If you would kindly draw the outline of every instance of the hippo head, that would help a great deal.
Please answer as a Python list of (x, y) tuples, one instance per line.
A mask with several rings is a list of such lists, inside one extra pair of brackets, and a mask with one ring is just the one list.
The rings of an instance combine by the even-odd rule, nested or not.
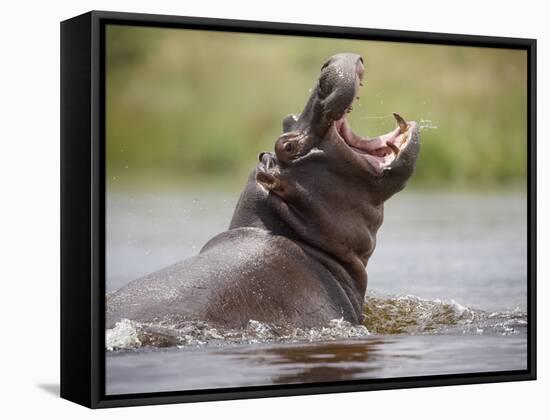
[(394, 131), (369, 139), (352, 132), (346, 117), (358, 95), (364, 73), (363, 59), (357, 54), (339, 54), (329, 58), (322, 67), (320, 76), (300, 116), (288, 116), (283, 121), (283, 133), (275, 142), (275, 152), (262, 152), (259, 157), (260, 163), (252, 173), (238, 203), (230, 228), (245, 227), (260, 227), (291, 238), (338, 261), (354, 279), (354, 293), (360, 303), (366, 289), (365, 266), (375, 247), (376, 233), (383, 221), (383, 202), (403, 188), (413, 172), (419, 149), (419, 135), (417, 123), (406, 121), (395, 113), (396, 125)]
[(292, 114), (283, 119), (283, 133), (275, 143), (275, 151), (278, 171), (271, 171), (271, 175), (279, 180), (271, 179), (269, 173), (259, 173), (259, 181), (264, 183), (267, 188), (276, 184), (291, 183), (303, 174), (305, 169), (315, 162), (316, 168), (311, 168), (307, 174), (315, 178), (323, 170), (330, 171), (332, 178), (325, 181), (335, 188), (344, 189), (362, 190), (372, 204), (381, 203), (403, 188), (413, 172), (419, 149), (419, 136), (418, 127), (415, 122), (407, 122), (397, 114), (393, 114), (397, 123), (396, 129), (388, 133), (372, 138), (367, 138), (353, 132), (347, 119), (347, 114), (351, 112), (353, 103), (359, 99), (359, 92), (365, 72), (362, 58), (355, 54), (338, 54), (329, 58), (322, 67), (320, 76), (303, 111), (298, 118)]

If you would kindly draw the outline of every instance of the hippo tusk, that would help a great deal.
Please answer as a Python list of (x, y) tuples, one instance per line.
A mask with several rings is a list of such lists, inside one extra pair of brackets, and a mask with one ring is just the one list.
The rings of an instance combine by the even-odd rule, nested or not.
[(396, 156), (397, 156), (400, 150), (396, 145), (391, 142), (387, 142), (386, 144), (393, 152)]
[(400, 133), (403, 134), (408, 130), (408, 125), (404, 119), (398, 114), (397, 113), (393, 113), (393, 115), (397, 122), (400, 129)]

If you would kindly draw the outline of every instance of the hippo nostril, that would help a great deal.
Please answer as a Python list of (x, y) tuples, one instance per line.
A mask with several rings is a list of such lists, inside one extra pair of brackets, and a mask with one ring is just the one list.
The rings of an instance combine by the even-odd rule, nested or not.
[(356, 72), (360, 82), (362, 81), (364, 77), (364, 73), (365, 69), (363, 61), (361, 57), (360, 56), (358, 62), (357, 60), (356, 68)]
[(268, 152), (260, 152), (258, 158), (261, 163), (263, 160), (263, 156)]
[(330, 65), (333, 59), (333, 57), (331, 57), (322, 65), (321, 70), (321, 72), (327, 67)]
[(286, 143), (284, 146), (284, 150), (287, 152), (291, 152), (293, 148), (292, 143)]

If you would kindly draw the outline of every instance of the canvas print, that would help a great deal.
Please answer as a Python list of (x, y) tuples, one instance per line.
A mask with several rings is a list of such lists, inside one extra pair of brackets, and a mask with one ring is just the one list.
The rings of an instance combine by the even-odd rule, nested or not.
[(525, 370), (527, 366), (527, 58), (526, 50), (275, 35), (107, 24), (105, 31), (105, 264), (105, 392), (112, 395), (288, 384), (337, 383), (344, 381)]

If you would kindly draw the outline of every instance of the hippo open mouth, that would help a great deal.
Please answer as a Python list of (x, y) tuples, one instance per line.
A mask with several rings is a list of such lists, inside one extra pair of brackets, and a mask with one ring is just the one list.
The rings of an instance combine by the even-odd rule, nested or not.
[[(398, 113), (392, 113), (398, 125), (398, 127), (392, 131), (376, 137), (370, 138), (364, 137), (353, 132), (347, 119), (346, 114), (341, 118), (333, 123), (335, 129), (339, 136), (347, 146), (353, 150), (356, 154), (360, 155), (379, 173), (389, 166), (398, 156), (401, 151), (407, 146), (412, 136), (414, 126), (415, 122), (407, 123)], [(347, 113), (351, 112), (351, 106), (349, 106)]]
[(346, 167), (345, 171), (349, 174), (352, 168), (359, 168), (361, 175), (369, 174), (364, 178), (374, 182), (373, 188), (395, 191), (404, 187), (406, 181), (413, 172), (419, 148), (419, 138), (418, 125), (413, 121), (408, 122), (395, 112), (393, 115), (398, 125), (395, 129), (385, 134), (371, 138), (354, 133), (346, 117), (352, 110), (352, 105), (359, 99), (358, 95), (365, 71), (362, 57), (356, 54), (343, 53), (330, 57), (321, 68), (321, 74), (300, 116), (290, 114), (283, 119), (283, 133), (275, 143), (275, 152), (281, 167), (297, 164), (310, 155), (314, 157), (320, 151), (331, 156), (332, 165), (341, 165)]

